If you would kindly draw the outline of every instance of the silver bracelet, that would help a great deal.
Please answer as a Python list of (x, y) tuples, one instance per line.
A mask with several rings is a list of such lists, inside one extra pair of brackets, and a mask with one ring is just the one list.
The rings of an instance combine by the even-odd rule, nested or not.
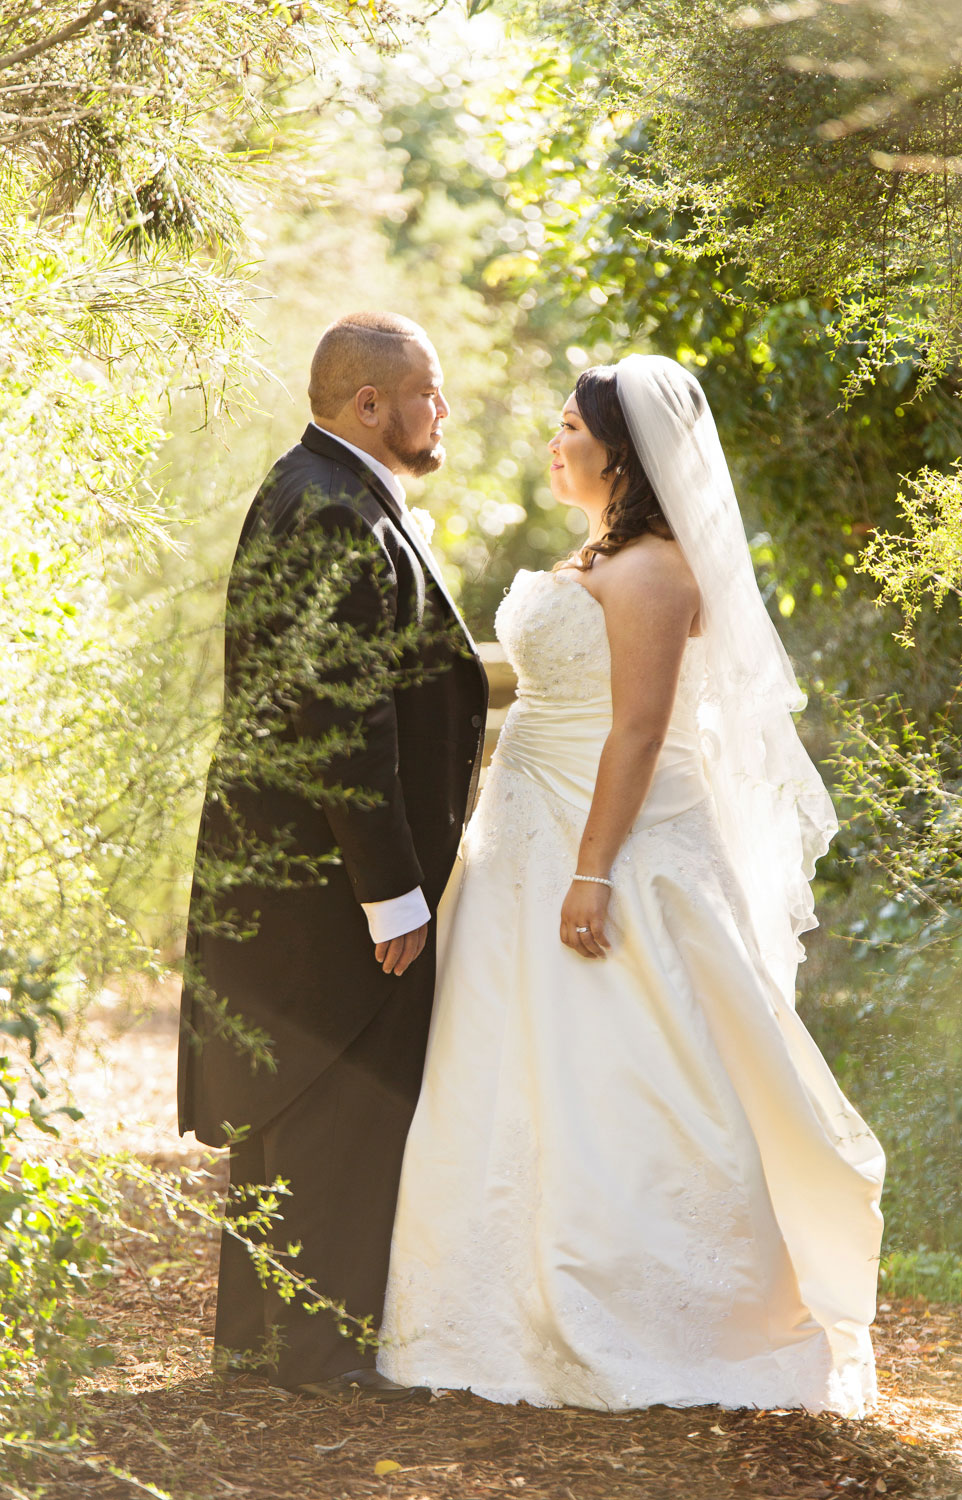
[(572, 878), (577, 881), (582, 881), (601, 884), (613, 889), (615, 884), (610, 878), (590, 875), (576, 874), (575, 873)]

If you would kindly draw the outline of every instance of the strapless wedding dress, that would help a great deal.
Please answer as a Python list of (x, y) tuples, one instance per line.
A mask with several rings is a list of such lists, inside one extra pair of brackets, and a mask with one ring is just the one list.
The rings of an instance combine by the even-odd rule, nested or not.
[(879, 1144), (841, 1092), (801, 1021), (765, 976), (734, 871), (726, 864), (702, 767), (697, 712), (706, 669), (699, 639), (687, 644), (673, 714), (650, 791), (614, 865), (608, 959), (588, 961), (560, 944), (559, 923), (611, 714), (610, 661), (602, 607), (574, 575), (520, 572), (498, 612), (495, 628), (520, 681), (442, 909), (438, 991), (422, 1093), (406, 1146), (378, 1368), (402, 1383), (472, 1390), (495, 1401), (627, 1410), (656, 1403), (805, 1408), (860, 1416), (876, 1393), (869, 1325), (874, 1314), (883, 1159)]

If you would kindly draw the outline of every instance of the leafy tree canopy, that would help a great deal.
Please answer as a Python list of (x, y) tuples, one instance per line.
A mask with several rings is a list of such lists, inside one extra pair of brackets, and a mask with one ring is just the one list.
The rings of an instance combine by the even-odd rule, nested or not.
[(691, 224), (673, 248), (735, 260), (745, 268), (744, 291), (768, 302), (810, 295), (831, 308), (834, 337), (859, 345), (861, 356), (851, 385), (913, 352), (928, 380), (951, 371), (957, 361), (962, 299), (959, 259), (962, 200), (962, 79), (958, 69), (959, 11), (953, 0), (855, 0), (843, 6), (824, 0), (748, 7), (733, 0), (617, 0), (595, 7), (589, 20), (561, 9), (564, 27), (599, 47), (599, 78), (606, 110), (650, 121), (650, 170), (625, 173), (626, 192), (639, 207), (691, 212)]

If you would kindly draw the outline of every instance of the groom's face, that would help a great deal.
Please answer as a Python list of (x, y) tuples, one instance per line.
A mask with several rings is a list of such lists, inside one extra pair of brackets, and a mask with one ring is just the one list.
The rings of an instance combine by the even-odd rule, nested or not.
[(441, 425), (451, 411), (441, 391), (443, 377), (436, 352), (429, 344), (410, 342), (406, 371), (391, 399), (384, 432), (384, 443), (402, 472), (417, 476), (438, 470), (444, 460), (445, 452), (441, 439)]

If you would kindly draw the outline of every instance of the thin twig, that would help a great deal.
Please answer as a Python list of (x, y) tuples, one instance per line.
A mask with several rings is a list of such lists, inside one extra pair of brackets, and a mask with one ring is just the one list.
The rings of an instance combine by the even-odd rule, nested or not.
[(103, 14), (109, 7), (111, 0), (99, 0), (89, 12), (69, 23), (59, 31), (47, 37), (0, 57), (0, 70), (23, 63), (59, 45), (84, 29)]

